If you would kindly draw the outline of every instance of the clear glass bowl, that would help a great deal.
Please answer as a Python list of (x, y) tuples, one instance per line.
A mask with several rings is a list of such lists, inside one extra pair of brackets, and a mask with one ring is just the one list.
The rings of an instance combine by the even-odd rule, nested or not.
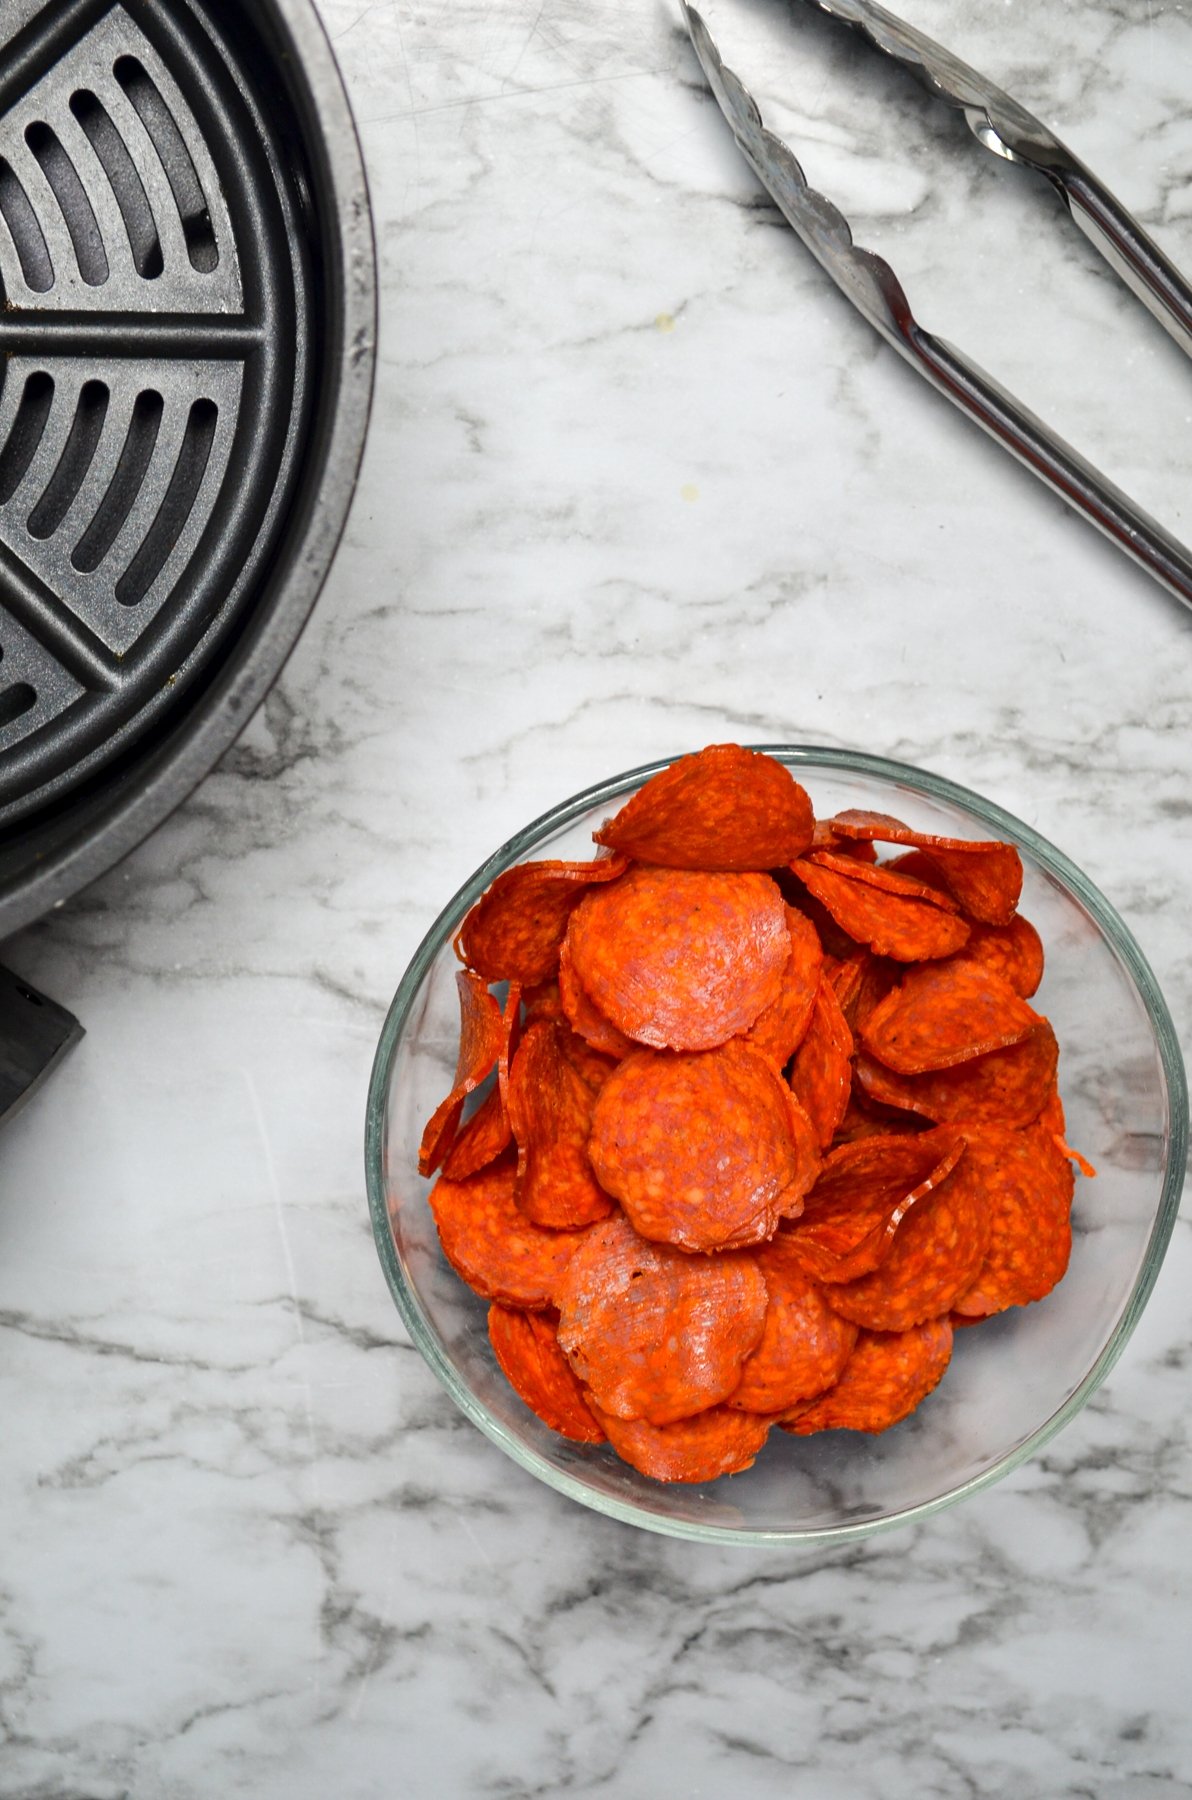
[(1072, 1265), (1049, 1298), (958, 1334), (953, 1359), (941, 1386), (906, 1422), (875, 1438), (838, 1430), (803, 1439), (775, 1430), (752, 1470), (702, 1486), (657, 1484), (621, 1462), (609, 1448), (573, 1444), (551, 1433), (517, 1398), (495, 1364), (486, 1332), (486, 1305), (459, 1280), (443, 1259), (416, 1162), (422, 1125), (452, 1083), (459, 1037), (453, 937), (466, 911), (503, 869), (530, 858), (591, 856), (591, 831), (663, 764), (630, 771), (561, 804), (499, 849), (447, 905), (420, 947), (399, 986), (381, 1035), (370, 1086), (366, 1130), (367, 1185), (377, 1246), (392, 1293), (412, 1339), (462, 1411), (509, 1456), (557, 1490), (607, 1515), (648, 1529), (703, 1541), (765, 1544), (843, 1541), (927, 1515), (996, 1481), (1042, 1445), (1081, 1409), (1118, 1358), (1152, 1290), (1176, 1217), (1185, 1159), (1188, 1100), (1181, 1056), (1168, 1011), (1145, 959), (1112, 906), (1060, 852), (991, 802), (930, 773), (860, 753), (797, 746), (763, 746), (806, 785), (818, 817), (852, 806), (880, 810), (938, 834), (1011, 840), (1021, 851), (1025, 873), (1021, 910), (1042, 932), (1048, 964), (1037, 1004), (1053, 1021), (1061, 1046), (1060, 1081), (1070, 1141), (1096, 1165), (1096, 1180), (1077, 1178)]

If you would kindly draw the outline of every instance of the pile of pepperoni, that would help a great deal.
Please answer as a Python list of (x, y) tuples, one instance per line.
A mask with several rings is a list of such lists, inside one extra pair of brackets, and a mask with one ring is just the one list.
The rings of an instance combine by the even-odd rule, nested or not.
[(1029, 1004), (1044, 971), (1039, 935), (1017, 911), (1023, 870), (1012, 845), (929, 836), (883, 814), (853, 811), (816, 823), (807, 794), (777, 760), (723, 744), (678, 761), (649, 781), (597, 834), (594, 861), (525, 863), (500, 875), (458, 932), (461, 1038), (455, 1085), (425, 1126), (420, 1160), (445, 1257), (490, 1307), (489, 1332), (497, 1362), (522, 1400), (554, 1430), (579, 1443), (609, 1443), (626, 1462), (658, 1481), (700, 1482), (748, 1468), (774, 1427), (802, 1436), (837, 1427), (876, 1434), (906, 1417), (942, 1379), (957, 1329), (1046, 1296), (1067, 1269), (1074, 1174), (1056, 1082), (1058, 1047), (1050, 1023)]

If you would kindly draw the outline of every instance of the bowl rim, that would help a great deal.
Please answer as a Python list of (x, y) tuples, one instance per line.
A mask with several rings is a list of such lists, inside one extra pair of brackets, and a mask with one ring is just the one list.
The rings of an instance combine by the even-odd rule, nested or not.
[(441, 1347), (418, 1298), (403, 1278), (390, 1227), (384, 1176), (384, 1121), (391, 1061), (413, 1003), (435, 956), (500, 870), (525, 858), (537, 845), (601, 803), (619, 798), (690, 752), (663, 757), (592, 785), (540, 815), (493, 852), (443, 908), (415, 951), (386, 1014), (371, 1072), (365, 1118), (365, 1176), (375, 1243), (391, 1294), (415, 1346), (465, 1416), (520, 1466), (558, 1492), (609, 1518), (663, 1535), (710, 1544), (766, 1547), (850, 1542), (924, 1519), (994, 1484), (1033, 1455), (1076, 1416), (1116, 1364), (1151, 1295), (1174, 1227), (1184, 1180), (1188, 1130), (1188, 1090), (1182, 1054), (1170, 1013), (1152, 970), (1125, 922), (1096, 886), (1063, 852), (1004, 808), (945, 776), (875, 754), (836, 746), (760, 744), (745, 747), (781, 760), (791, 770), (838, 769), (900, 783), (926, 797), (957, 805), (1022, 846), (1040, 866), (1070, 890), (1097, 922), (1132, 978), (1153, 1028), (1163, 1073), (1169, 1117), (1168, 1159), (1140, 1274), (1096, 1361), (1073, 1393), (1036, 1431), (986, 1470), (944, 1493), (871, 1521), (790, 1529), (731, 1526), (672, 1518), (594, 1490), (510, 1434), (475, 1397)]

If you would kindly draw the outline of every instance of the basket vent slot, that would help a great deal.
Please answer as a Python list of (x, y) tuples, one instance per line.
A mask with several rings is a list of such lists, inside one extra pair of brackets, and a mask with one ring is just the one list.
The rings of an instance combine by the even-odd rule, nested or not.
[(13, 240), (26, 286), (33, 292), (46, 294), (54, 285), (54, 270), (42, 230), (25, 188), (7, 160), (0, 159), (0, 210)]
[(92, 464), (108, 411), (109, 389), (103, 381), (91, 380), (82, 385), (74, 418), (63, 451), (44, 493), (29, 518), (28, 527), (31, 536), (40, 539), (49, 538), (56, 532), (77, 496)]
[(10, 433), (0, 453), (0, 505), (6, 504), (15, 494), (26, 474), (41, 442), (50, 413), (55, 391), (53, 379), (46, 371), (35, 371), (27, 377)]
[(109, 273), (108, 261), (96, 217), (77, 169), (53, 129), (43, 122), (33, 122), (25, 130), (25, 140), (53, 192), (68, 230), (80, 274), (89, 286), (98, 287), (107, 281)]
[(100, 99), (89, 90), (78, 90), (70, 97), (70, 109), (89, 141), (107, 177), (117, 201), (128, 237), (135, 268), (142, 278), (152, 280), (160, 276), (164, 266), (161, 246), (152, 210), (136, 165), (123, 137)]
[(140, 118), (158, 153), (178, 208), (190, 262), (195, 271), (208, 274), (218, 267), (219, 253), (208, 205), (192, 158), (173, 115), (155, 83), (137, 58), (128, 55), (119, 57), (114, 66), (115, 77)]
[(211, 399), (198, 399), (191, 406), (178, 458), (160, 509), (133, 560), (116, 585), (115, 596), (122, 605), (133, 606), (139, 603), (152, 586), (171, 551), (184, 529), (196, 502), (212, 451), (218, 419), (218, 409)]
[(72, 554), (71, 561), (76, 570), (89, 574), (100, 566), (120, 532), (142, 488), (158, 439), (164, 407), (162, 395), (147, 389), (137, 395), (124, 445), (110, 483), (89, 526)]

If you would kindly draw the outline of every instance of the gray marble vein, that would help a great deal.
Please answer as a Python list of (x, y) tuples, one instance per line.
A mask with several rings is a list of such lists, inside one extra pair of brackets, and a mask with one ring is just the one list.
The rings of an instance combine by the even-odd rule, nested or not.
[[(460, 1417), (405, 1337), (377, 1266), (364, 1205), (360, 1144), (365, 1085), (384, 1006), (438, 908), (499, 841), (572, 791), (650, 758), (719, 739), (850, 744), (932, 767), (993, 797), (1066, 849), (1120, 908), (1153, 964), (1185, 1042), (1192, 1042), (1192, 621), (898, 365), (805, 254), (733, 149), (669, 0), (320, 0), (357, 112), (372, 186), (383, 288), (379, 387), (364, 471), (342, 552), (302, 643), (245, 736), (177, 815), (117, 871), (3, 949), (6, 961), (79, 1012), (88, 1037), (0, 1142), (0, 1797), (16, 1800), (334, 1800), (732, 1795), (733, 1800), (1172, 1800), (1192, 1793), (1191, 1229), (1182, 1217), (1153, 1300), (1116, 1371), (1078, 1420), (1002, 1485), (925, 1524), (847, 1548), (794, 1554), (703, 1549), (618, 1527), (537, 1485)], [(984, 155), (950, 113), (807, 7), (771, 0), (709, 0), (721, 46), (858, 231), (896, 267), (923, 322), (977, 356), (1177, 532), (1192, 533), (1192, 372), (1037, 185)], [(1054, 124), (1185, 266), (1192, 264), (1192, 18), (1178, 0), (917, 0), (910, 16)]]

